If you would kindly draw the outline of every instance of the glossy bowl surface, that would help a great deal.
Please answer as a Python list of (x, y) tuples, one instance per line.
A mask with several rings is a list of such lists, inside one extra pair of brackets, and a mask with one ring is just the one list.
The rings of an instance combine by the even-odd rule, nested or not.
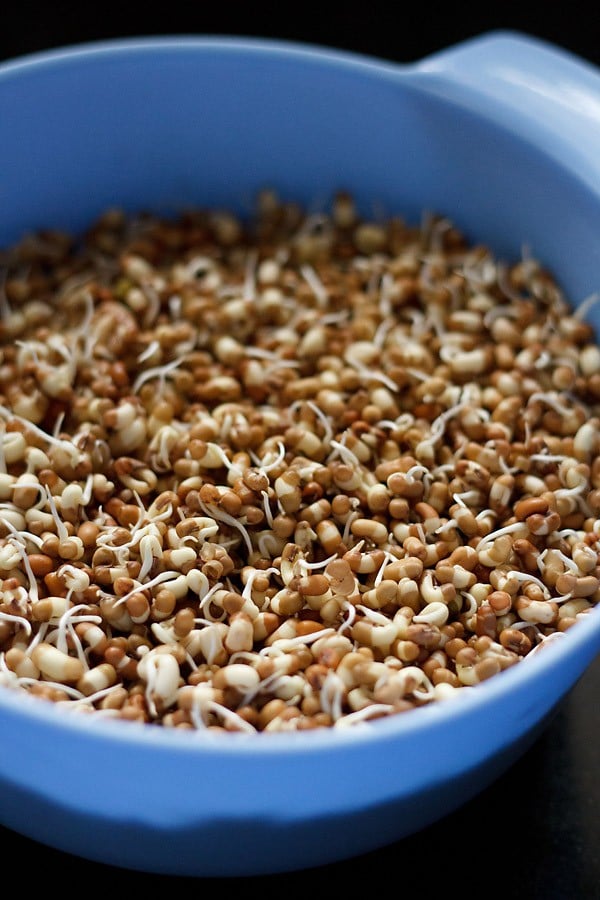
[[(218, 206), (248, 211), (259, 188), (270, 186), (311, 208), (327, 202), (336, 188), (350, 189), (364, 210), (380, 209), (418, 221), (424, 210), (446, 213), (471, 239), (489, 244), (500, 257), (517, 258), (525, 246), (550, 266), (575, 303), (600, 288), (600, 73), (554, 47), (515, 34), (491, 34), (406, 67), (327, 49), (269, 41), (180, 37), (120, 41), (69, 48), (0, 65), (0, 246), (37, 227), (82, 228), (109, 206), (168, 213), (189, 205)], [(74, 715), (0, 687), (0, 823), (48, 845), (99, 862), (145, 871), (188, 876), (235, 876), (287, 871), (341, 860), (400, 839), (444, 816), (490, 783), (529, 746), (600, 650), (600, 610), (595, 610), (571, 632), (527, 660), (453, 700), (353, 728), (256, 736), (183, 733)]]

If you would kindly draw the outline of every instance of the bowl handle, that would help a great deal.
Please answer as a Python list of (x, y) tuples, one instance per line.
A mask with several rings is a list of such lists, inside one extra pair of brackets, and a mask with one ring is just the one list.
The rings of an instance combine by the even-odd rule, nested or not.
[(578, 57), (552, 44), (514, 32), (497, 31), (466, 41), (439, 53), (426, 57), (416, 65), (414, 73), (424, 89), (469, 108), (530, 141), (571, 169), (600, 192), (600, 69)]

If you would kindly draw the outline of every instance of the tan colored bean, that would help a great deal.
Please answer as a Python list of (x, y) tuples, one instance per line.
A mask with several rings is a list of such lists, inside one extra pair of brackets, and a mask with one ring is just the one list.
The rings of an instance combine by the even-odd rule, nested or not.
[(86, 696), (91, 696), (91, 695), (111, 687), (117, 683), (117, 673), (113, 666), (107, 663), (102, 663), (97, 666), (83, 673), (77, 682), (76, 686), (78, 690)]
[(600, 586), (600, 579), (593, 575), (587, 575), (577, 576), (571, 572), (566, 572), (558, 576), (556, 583), (556, 588), (560, 594), (570, 594), (576, 598), (587, 597), (591, 596), (597, 591)]
[(45, 642), (38, 643), (31, 653), (31, 658), (34, 664), (44, 676), (50, 680), (63, 684), (76, 684), (84, 673), (84, 666), (80, 659), (64, 653), (52, 645)]

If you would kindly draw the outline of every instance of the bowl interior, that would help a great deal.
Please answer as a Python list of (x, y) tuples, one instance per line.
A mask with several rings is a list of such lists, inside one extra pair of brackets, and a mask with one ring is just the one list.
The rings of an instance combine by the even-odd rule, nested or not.
[(547, 261), (576, 302), (598, 287), (599, 250), (595, 238), (600, 218), (598, 198), (577, 181), (577, 174), (551, 160), (543, 146), (534, 146), (494, 124), (493, 103), (485, 120), (455, 102), (434, 96), (411, 67), (396, 67), (347, 54), (272, 42), (181, 38), (107, 43), (68, 52), (55, 52), (5, 66), (0, 74), (0, 116), (7, 127), (0, 151), (2, 213), (0, 245), (13, 240), (31, 228), (54, 226), (78, 231), (110, 205), (169, 213), (190, 206), (218, 206), (249, 212), (261, 187), (273, 187), (284, 197), (316, 210), (327, 204), (337, 188), (352, 192), (365, 215), (400, 215), (417, 222), (425, 211), (450, 216), (473, 240), (489, 243), (500, 257), (518, 257), (525, 248)]

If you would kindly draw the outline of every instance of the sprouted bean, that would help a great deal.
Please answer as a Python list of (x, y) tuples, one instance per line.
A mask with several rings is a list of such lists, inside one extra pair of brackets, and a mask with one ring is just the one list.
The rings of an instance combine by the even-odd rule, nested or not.
[(80, 712), (169, 728), (251, 733), (357, 726), (460, 695), (555, 642), (600, 602), (600, 353), (585, 315), (597, 296), (572, 307), (551, 274), (530, 255), (508, 266), (483, 246), (471, 246), (447, 218), (427, 216), (417, 228), (398, 218), (374, 222), (361, 218), (348, 193), (337, 194), (326, 212), (309, 215), (265, 190), (251, 222), (210, 210), (191, 210), (174, 219), (109, 210), (79, 239), (52, 230), (31, 234), (0, 256), (0, 685)]

